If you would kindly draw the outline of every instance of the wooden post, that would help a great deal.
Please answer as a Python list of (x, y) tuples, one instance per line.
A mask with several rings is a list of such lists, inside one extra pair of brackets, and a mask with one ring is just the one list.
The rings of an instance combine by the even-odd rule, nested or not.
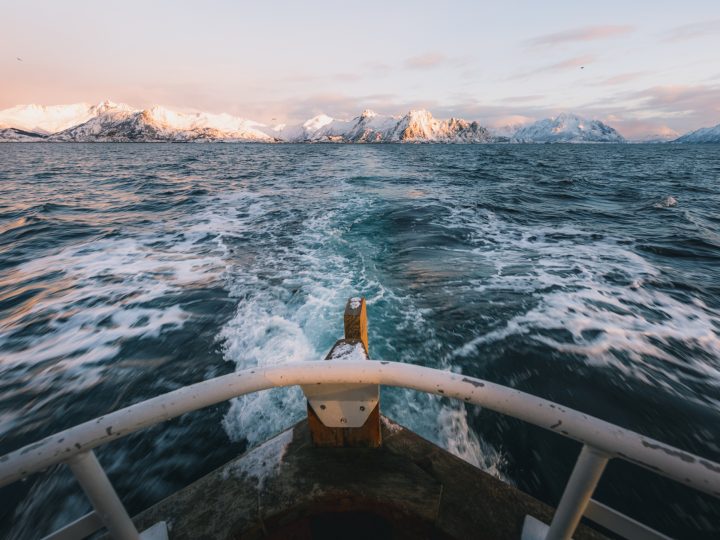
[[(314, 446), (321, 447), (366, 447), (375, 448), (381, 446), (380, 414), (379, 403), (374, 407), (363, 426), (355, 428), (333, 428), (325, 426), (308, 402), (307, 407), (308, 421), (311, 437)], [(362, 343), (366, 359), (369, 360), (368, 331), (366, 304), (364, 298), (352, 298), (347, 301), (344, 316), (344, 324), (345, 338), (337, 341), (325, 359), (331, 362), (336, 357), (337, 352), (348, 348), (345, 346)]]
[(368, 331), (368, 326), (366, 305), (365, 298), (350, 298), (346, 304), (344, 316), (344, 331), (345, 339), (353, 339), (360, 340), (363, 344), (369, 356)]

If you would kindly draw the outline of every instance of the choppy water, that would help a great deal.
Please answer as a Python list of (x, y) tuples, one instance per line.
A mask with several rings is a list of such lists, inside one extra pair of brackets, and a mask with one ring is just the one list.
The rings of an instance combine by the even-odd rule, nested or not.
[[(368, 298), (373, 357), (452, 369), (542, 396), (719, 461), (720, 454), (720, 146), (571, 145), (395, 146), (275, 145), (4, 145), (0, 148), (0, 454), (80, 422), (187, 384), (247, 367), (320, 358), (340, 334), (345, 298), (360, 293)], [(275, 390), (198, 412), (100, 448), (98, 454), (130, 511), (135, 513), (304, 416), (300, 390)], [(576, 443), (490, 412), (407, 391), (384, 390), (382, 412), (551, 504), (556, 504), (579, 447)], [(595, 497), (670, 534), (686, 538), (712, 537), (720, 528), (720, 503), (632, 466), (612, 462)], [(0, 537), (36, 538), (90, 509), (66, 470), (61, 468), (0, 490)]]

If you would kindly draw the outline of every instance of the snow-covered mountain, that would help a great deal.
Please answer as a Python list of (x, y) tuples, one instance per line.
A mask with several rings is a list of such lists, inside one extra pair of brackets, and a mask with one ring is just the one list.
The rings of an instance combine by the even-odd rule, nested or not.
[(324, 115), (314, 117), (301, 124), (271, 126), (226, 114), (194, 113), (180, 113), (159, 106), (141, 110), (126, 105), (105, 101), (96, 105), (81, 104), (53, 106), (24, 105), (0, 111), (0, 141), (101, 142), (184, 142), (207, 141), (283, 142), (398, 143), (476, 143), (499, 142), (625, 142), (614, 129), (598, 121), (587, 120), (568, 114), (522, 126), (514, 132), (511, 126), (492, 132), (478, 123), (454, 118), (447, 120), (435, 119), (428, 110), (413, 110), (402, 116), (381, 115), (369, 110), (350, 120), (337, 119)]
[(597, 142), (620, 143), (627, 142), (616, 130), (600, 121), (585, 119), (573, 114), (563, 113), (554, 118), (544, 119), (518, 129), (513, 138), (513, 142), (534, 143), (576, 143)]
[(105, 101), (95, 105), (84, 103), (65, 105), (44, 106), (38, 105), (21, 105), (0, 111), (0, 125), (11, 127), (30, 132), (44, 134), (56, 133), (87, 121), (108, 110), (122, 108), (130, 110), (129, 106), (116, 104), (110, 101)]
[(257, 128), (263, 126), (257, 123), (224, 114), (217, 115), (202, 113), (189, 114), (179, 113), (160, 107), (138, 111), (125, 106), (118, 106), (114, 108), (107, 108), (92, 118), (83, 123), (64, 130), (49, 137), (51, 141), (100, 142), (211, 141), (215, 140), (234, 141), (256, 141), (273, 142), (273, 138)]
[(282, 124), (265, 129), (265, 133), (280, 141), (287, 142), (303, 142), (312, 140), (313, 135), (322, 128), (335, 121), (333, 118), (324, 114), (320, 114), (299, 125), (289, 125)]
[(684, 135), (672, 141), (678, 143), (720, 143), (720, 124), (713, 127), (702, 128)]

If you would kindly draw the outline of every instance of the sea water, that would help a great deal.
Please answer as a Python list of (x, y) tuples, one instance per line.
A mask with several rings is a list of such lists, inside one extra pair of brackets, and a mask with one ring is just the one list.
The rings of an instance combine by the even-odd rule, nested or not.
[[(497, 145), (5, 144), (0, 145), (0, 454), (111, 411), (208, 378), (251, 367), (320, 359), (342, 333), (342, 312), (349, 296), (367, 297), (371, 356), (469, 374), (538, 395), (718, 461), (720, 450), (720, 145)], [(97, 455), (132, 514), (143, 509), (304, 417), (304, 399), (298, 388), (265, 391), (187, 415), (97, 449)], [(382, 389), (382, 413), (549, 504), (557, 504), (580, 444), (477, 407), (406, 390)], [(719, 531), (719, 502), (631, 465), (613, 461), (594, 497), (673, 536), (699, 538)], [(39, 538), (91, 509), (65, 467), (60, 466), (0, 490), (0, 537)]]

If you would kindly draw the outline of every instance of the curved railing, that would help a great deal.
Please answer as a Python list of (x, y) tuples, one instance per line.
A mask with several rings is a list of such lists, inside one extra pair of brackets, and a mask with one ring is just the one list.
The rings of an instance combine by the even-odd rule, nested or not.
[(272, 388), (297, 385), (336, 384), (373, 384), (401, 387), (443, 396), (478, 405), (547, 429), (580, 442), (584, 445), (548, 532), (540, 535), (546, 538), (569, 538), (583, 514), (602, 523), (602, 516), (613, 515), (621, 534), (634, 535), (642, 533), (656, 538), (663, 536), (590, 499), (607, 461), (612, 458), (623, 459), (711, 495), (720, 496), (720, 464), (680, 450), (626, 429), (526, 393), (491, 382), (437, 369), (387, 361), (312, 361), (286, 364), (237, 372), (185, 387), (89, 421), (0, 457), (0, 487), (59, 463), (68, 463), (96, 510), (63, 530), (63, 538), (70, 537), (67, 529), (85, 532), (98, 523), (107, 527), (114, 538), (138, 538), (138, 534), (93, 453), (92, 449), (136, 431), (193, 411), (243, 395)]

